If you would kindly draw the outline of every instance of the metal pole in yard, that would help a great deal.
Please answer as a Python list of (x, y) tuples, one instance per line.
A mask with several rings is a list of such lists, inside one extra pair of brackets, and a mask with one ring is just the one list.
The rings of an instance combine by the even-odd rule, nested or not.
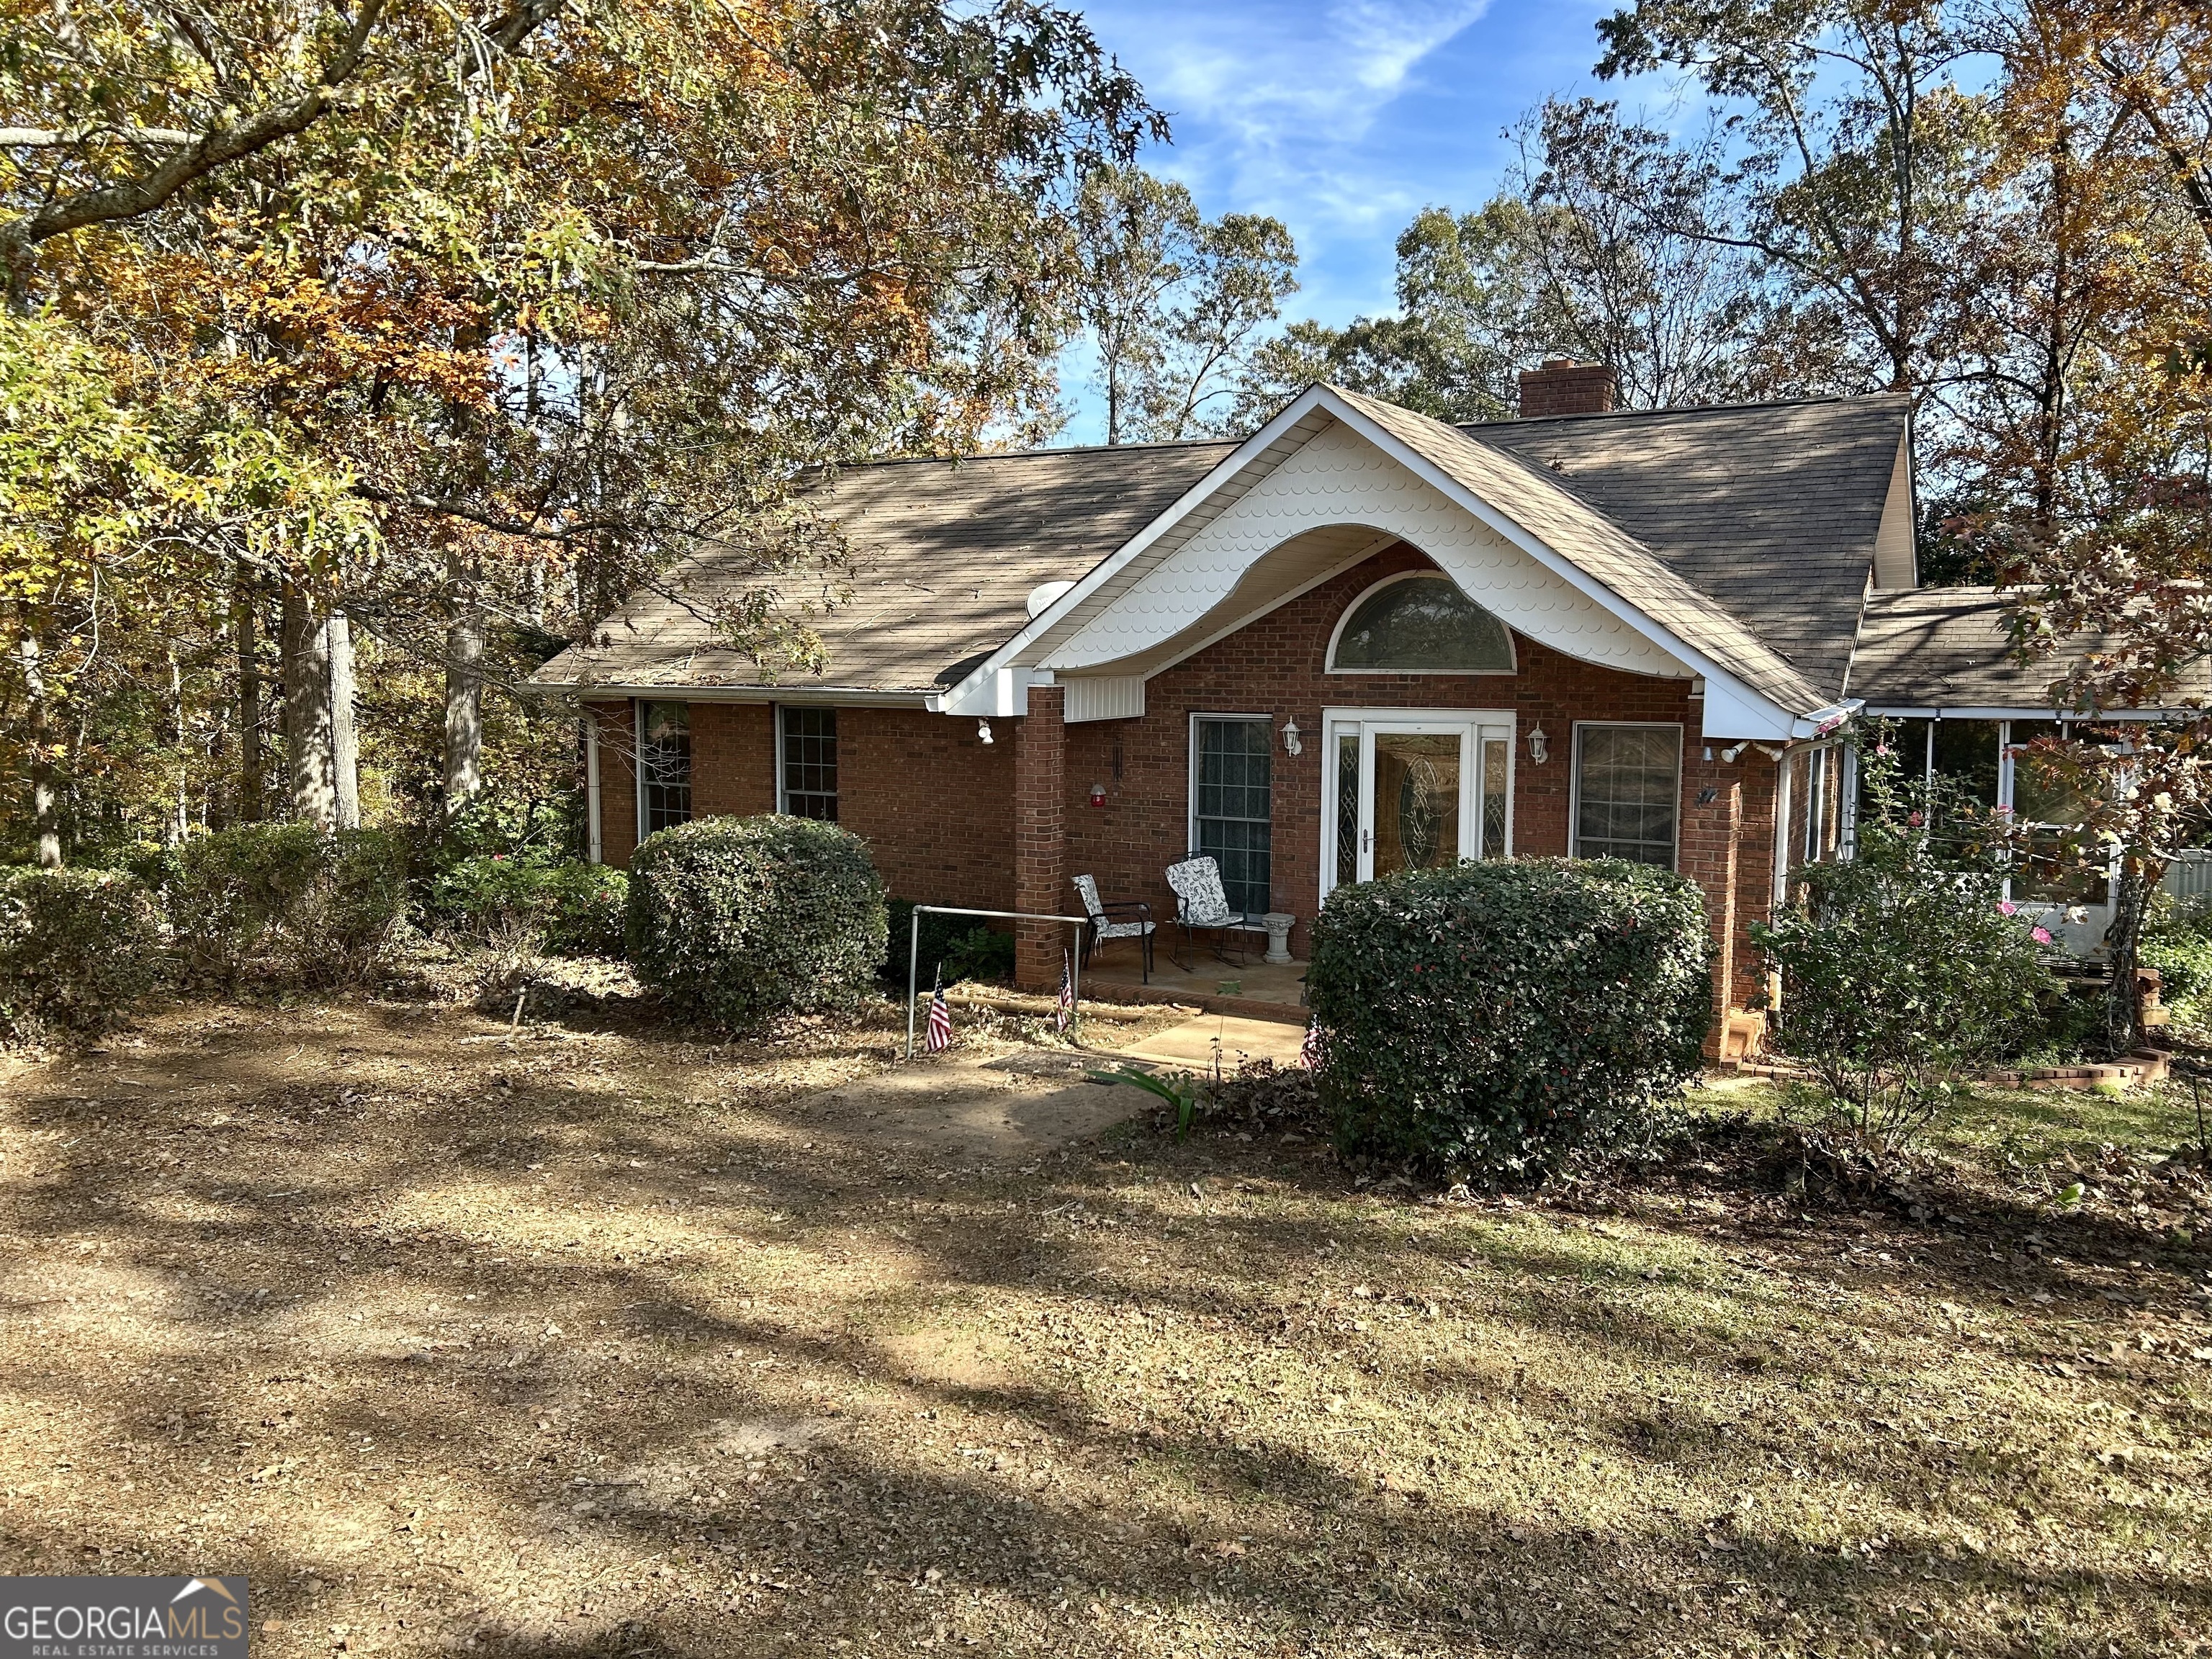
[(915, 1006), (917, 995), (919, 918), (922, 907), (916, 906), (910, 915), (909, 983), (908, 1003), (908, 1026), (905, 1059), (911, 1060), (915, 1047)]

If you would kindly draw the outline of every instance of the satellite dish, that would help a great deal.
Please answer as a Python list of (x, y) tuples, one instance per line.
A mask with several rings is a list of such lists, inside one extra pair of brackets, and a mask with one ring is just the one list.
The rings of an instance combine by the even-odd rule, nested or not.
[(1034, 619), (1055, 603), (1077, 585), (1073, 580), (1055, 580), (1042, 584), (1030, 590), (1026, 601), (1026, 611), (1029, 617)]

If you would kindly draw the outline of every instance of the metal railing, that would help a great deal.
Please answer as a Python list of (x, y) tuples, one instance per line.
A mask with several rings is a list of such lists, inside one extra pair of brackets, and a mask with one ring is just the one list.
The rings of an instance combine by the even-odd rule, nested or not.
[[(1023, 913), (916, 904), (913, 910), (910, 927), (908, 1015), (905, 1057), (910, 1060), (914, 1055), (916, 1023), (915, 1005), (918, 994), (919, 920), (923, 913), (997, 919), (1042, 921), (1070, 924), (1080, 929), (1090, 925), (1090, 918), (1035, 913)], [(1070, 960), (1071, 1024), (1079, 1016), (1079, 981), (1081, 951), (1079, 944)]]

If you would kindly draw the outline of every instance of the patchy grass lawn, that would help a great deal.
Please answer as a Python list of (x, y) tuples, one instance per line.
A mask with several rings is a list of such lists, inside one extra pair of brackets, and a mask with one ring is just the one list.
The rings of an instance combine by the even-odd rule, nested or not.
[[(261, 1653), (890, 1654), (935, 1647), (1009, 1654), (2173, 1654), (2208, 1648), (2212, 1350), (2195, 1214), (2106, 1143), (2170, 1148), (2195, 1137), (2187, 1095), (2010, 1097), (1981, 1104), (1954, 1136), (1978, 1185), (1920, 1224), (1890, 1204), (1838, 1209), (1678, 1175), (1607, 1196), (1461, 1204), (1358, 1191), (1320, 1145), (1098, 1127), (1139, 1097), (1071, 1082), (1064, 1055), (975, 1037), (945, 1059), (893, 1071), (898, 1031), (819, 1029), (779, 1046), (700, 1047), (635, 1030), (500, 1042), (500, 1024), (453, 1010), (369, 1004), (169, 1013), (91, 1056), (19, 1066), (0, 1082), (0, 1571), (246, 1572)], [(2047, 1201), (2066, 1159), (2089, 1173), (2077, 1212)]]

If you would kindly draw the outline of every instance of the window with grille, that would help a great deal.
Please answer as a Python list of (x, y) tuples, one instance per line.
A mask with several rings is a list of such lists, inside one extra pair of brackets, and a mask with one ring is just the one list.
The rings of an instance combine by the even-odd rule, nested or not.
[(1271, 792), (1272, 725), (1270, 718), (1200, 717), (1194, 722), (1194, 826), (1197, 851), (1217, 860), (1231, 908), (1256, 916), (1271, 910)]
[(645, 835), (687, 822), (692, 816), (691, 745), (688, 704), (681, 702), (646, 702), (640, 707), (641, 805)]
[(783, 811), (788, 814), (834, 822), (838, 820), (838, 772), (836, 712), (834, 708), (786, 707), (781, 710), (781, 724)]
[(1680, 784), (1680, 727), (1675, 726), (1586, 724), (1577, 726), (1575, 856), (1585, 858), (1612, 857), (1672, 868), (1674, 863)]

